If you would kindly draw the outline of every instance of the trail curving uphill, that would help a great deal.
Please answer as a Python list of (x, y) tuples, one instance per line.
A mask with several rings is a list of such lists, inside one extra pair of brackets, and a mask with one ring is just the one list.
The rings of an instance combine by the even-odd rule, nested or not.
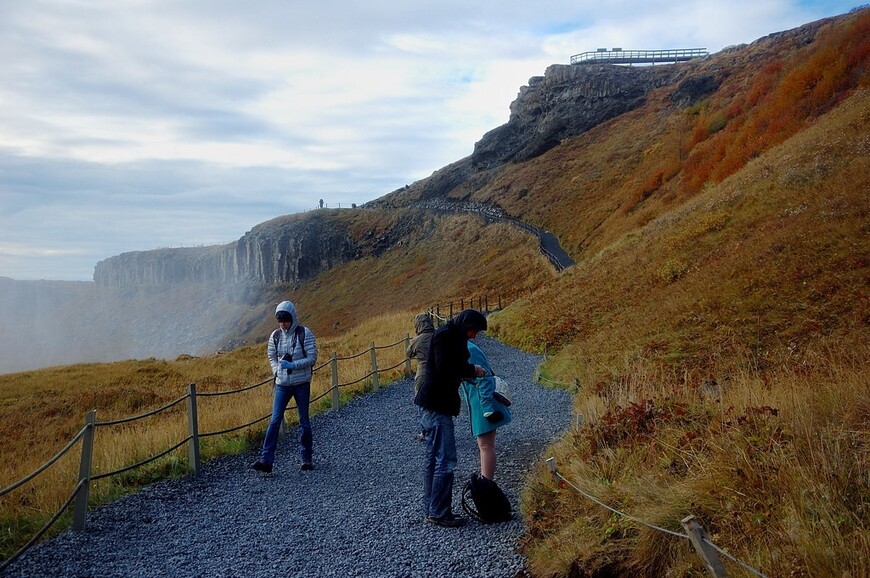
[(509, 216), (499, 207), (467, 201), (455, 201), (444, 199), (433, 199), (420, 202), (415, 205), (419, 208), (441, 212), (452, 213), (474, 213), (489, 221), (495, 221), (506, 222), (525, 230), (538, 237), (540, 250), (550, 261), (556, 270), (561, 271), (574, 265), (575, 262), (561, 246), (556, 236), (551, 233), (515, 217)]
[[(240, 577), (261, 578), (306, 576), (425, 577), (455, 576), (500, 577), (522, 576), (526, 561), (514, 550), (525, 525), (519, 515), (506, 524), (484, 525), (474, 522), (457, 529), (439, 528), (423, 521), (421, 500), (423, 444), (415, 439), (418, 428), (412, 380), (404, 380), (357, 399), (335, 412), (313, 417), (316, 470), (302, 473), (296, 464), (295, 429), (280, 444), (273, 475), (260, 475), (248, 469), (255, 452), (216, 459), (204, 465), (202, 475), (161, 482), (89, 513), (87, 532), (67, 532), (30, 550), (3, 573), (3, 577), (63, 576), (67, 578), (102, 577)], [(497, 438), (498, 468), (496, 478), (517, 509), (524, 478), (541, 458), (544, 448), (569, 426), (571, 415), (570, 393), (534, 385), (531, 377), (540, 358), (483, 336), (476, 340), (488, 356), (495, 371), (509, 381), (514, 401), (514, 422), (499, 430)], [(460, 494), (463, 483), (478, 466), (477, 446), (471, 435), (467, 414), (463, 409), (456, 426), (458, 458), (453, 510), (461, 513)]]

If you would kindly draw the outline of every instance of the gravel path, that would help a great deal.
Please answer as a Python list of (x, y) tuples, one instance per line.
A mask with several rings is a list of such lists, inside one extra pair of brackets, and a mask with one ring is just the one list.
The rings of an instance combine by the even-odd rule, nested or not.
[[(205, 464), (199, 479), (189, 476), (159, 483), (89, 513), (87, 532), (67, 532), (30, 550), (3, 573), (3, 577), (251, 577), (298, 576), (441, 577), (445, 576), (504, 577), (523, 575), (524, 559), (515, 552), (515, 544), (525, 528), (520, 516), (505, 524), (483, 525), (472, 521), (463, 528), (441, 528), (422, 521), (422, 443), (414, 438), (419, 428), (412, 400), (412, 380), (404, 380), (353, 401), (339, 411), (313, 417), (316, 470), (304, 473), (298, 469), (295, 428), (280, 444), (273, 474), (264, 476), (248, 469), (256, 453), (220, 458)], [(570, 424), (570, 394), (531, 384), (535, 366), (541, 359), (482, 336), (476, 341), (487, 354), (494, 369), (509, 381), (514, 402), (514, 422), (498, 431), (497, 442), (498, 469), (496, 478), (516, 507), (524, 478), (549, 444)], [(464, 408), (456, 427), (459, 458), (454, 493), (454, 511), (461, 512), (460, 493), (463, 483), (478, 466), (477, 450)]]

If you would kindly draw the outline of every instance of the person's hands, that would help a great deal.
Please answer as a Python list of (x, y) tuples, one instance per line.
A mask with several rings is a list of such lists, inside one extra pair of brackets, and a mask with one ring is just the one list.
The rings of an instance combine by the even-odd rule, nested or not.
[(482, 377), (486, 376), (486, 370), (482, 367), (478, 365), (475, 365), (475, 376), (478, 377)]
[(484, 417), (491, 423), (497, 423), (501, 421), (505, 417), (501, 411), (496, 411), (494, 412), (489, 412), (484, 414)]
[(296, 362), (286, 360), (282, 360), (280, 366), (281, 368), (285, 370), (289, 373), (293, 371), (292, 370), (296, 368), (295, 363)]

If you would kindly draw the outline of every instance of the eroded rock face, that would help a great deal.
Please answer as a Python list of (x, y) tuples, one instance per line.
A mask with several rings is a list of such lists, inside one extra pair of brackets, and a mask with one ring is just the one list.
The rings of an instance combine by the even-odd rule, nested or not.
[(510, 162), (521, 162), (536, 157), (559, 144), (562, 139), (580, 134), (595, 126), (640, 106), (651, 90), (677, 82), (686, 72), (686, 66), (633, 67), (606, 65), (552, 65), (546, 69), (544, 77), (532, 77), (528, 85), (521, 88), (517, 98), (510, 106), (511, 114), (509, 122), (487, 133), (475, 146), (470, 160), (475, 168), (484, 170)]
[(314, 217), (302, 219), (290, 217), (283, 217), (258, 225), (237, 241), (226, 245), (196, 248), (164, 249), (124, 253), (99, 262), (95, 267), (94, 280), (98, 286), (121, 287), (192, 283), (244, 283), (265, 284), (292, 283), (311, 278), (328, 269), (353, 258), (357, 250), (347, 233), (338, 223)]

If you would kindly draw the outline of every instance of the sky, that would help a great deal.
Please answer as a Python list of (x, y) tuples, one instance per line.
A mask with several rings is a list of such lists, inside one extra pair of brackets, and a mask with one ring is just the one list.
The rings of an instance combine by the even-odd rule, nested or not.
[(239, 238), (257, 224), (282, 215), (314, 209), (322, 198), (325, 207), (347, 207), (373, 200), (471, 154), (476, 140), (509, 120), (509, 107), (523, 85), (553, 64), (569, 64), (572, 55), (602, 47), (630, 49), (706, 48), (710, 53), (855, 8), (859, 2), (776, 0), (692, 1), (457, 1), (239, 0), (0, 0), (0, 276), (23, 280), (91, 281), (96, 262), (124, 252), (229, 243)]

